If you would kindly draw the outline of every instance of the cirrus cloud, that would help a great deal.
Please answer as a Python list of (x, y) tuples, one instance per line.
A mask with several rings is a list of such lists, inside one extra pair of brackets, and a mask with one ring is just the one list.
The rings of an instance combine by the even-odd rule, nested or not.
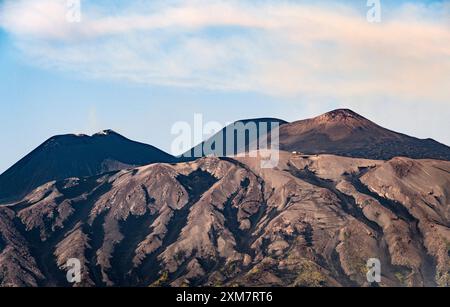
[(10, 34), (18, 48), (29, 61), (46, 68), (75, 73), (90, 78), (108, 79), (147, 84), (239, 91), (251, 91), (280, 96), (301, 96), (314, 98), (355, 99), (362, 97), (386, 97), (400, 101), (422, 101), (447, 105), (450, 98), (450, 31), (447, 1), (429, 5), (405, 4), (393, 7), (383, 15), (383, 22), (377, 24), (367, 23), (365, 15), (348, 4), (309, 4), (305, 2), (281, 1), (189, 1), (153, 2), (137, 1), (113, 13), (107, 7), (100, 5), (82, 5), (82, 23), (69, 23), (66, 19), (66, 0), (15, 0), (5, 2), (0, 9), (0, 26)]

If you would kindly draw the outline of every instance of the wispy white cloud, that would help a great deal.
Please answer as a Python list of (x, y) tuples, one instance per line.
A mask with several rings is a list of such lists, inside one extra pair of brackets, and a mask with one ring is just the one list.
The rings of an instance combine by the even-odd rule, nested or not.
[(97, 110), (95, 106), (91, 106), (88, 110), (87, 119), (87, 126), (85, 129), (85, 131), (89, 131), (91, 133), (95, 133), (101, 130), (100, 126), (101, 127), (98, 117), (97, 112)]
[(5, 3), (0, 12), (0, 26), (11, 33), (18, 47), (30, 61), (45, 67), (78, 73), (90, 78), (115, 79), (147, 84), (196, 87), (212, 89), (254, 91), (274, 95), (299, 95), (313, 98), (352, 99), (366, 97), (387, 97), (401, 101), (423, 101), (448, 105), (450, 98), (450, 36), (448, 2), (429, 5), (406, 4), (389, 9), (380, 25), (368, 23), (364, 14), (349, 5), (318, 4), (312, 5), (305, 2), (279, 1), (189, 1), (152, 2), (137, 1), (129, 5), (120, 13), (111, 14), (106, 7), (83, 6), (82, 23), (67, 23), (65, 0), (14, 0)]

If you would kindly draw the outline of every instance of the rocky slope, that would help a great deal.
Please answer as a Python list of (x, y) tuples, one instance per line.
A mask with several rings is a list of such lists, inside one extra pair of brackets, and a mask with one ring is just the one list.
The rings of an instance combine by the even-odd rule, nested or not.
[(380, 258), (382, 265), (382, 285), (395, 286), (450, 285), (450, 162), (401, 158), (384, 161), (347, 158), (330, 155), (304, 156), (282, 152), (278, 168), (261, 170), (258, 158), (203, 158), (194, 162), (174, 164), (155, 164), (87, 178), (72, 178), (48, 183), (33, 191), (21, 202), (0, 208), (0, 286), (69, 286), (65, 279), (65, 264), (68, 258), (78, 258), (82, 263), (82, 286), (183, 286), (230, 285), (265, 286), (367, 286), (365, 263), (370, 258)]
[(0, 203), (18, 200), (39, 186), (53, 180), (60, 180), (71, 177), (81, 177), (97, 175), (102, 173), (145, 165), (156, 162), (174, 162), (176, 158), (152, 146), (132, 141), (110, 130), (106, 130), (92, 136), (82, 135), (62, 135), (52, 137), (5, 172), (0, 175)]

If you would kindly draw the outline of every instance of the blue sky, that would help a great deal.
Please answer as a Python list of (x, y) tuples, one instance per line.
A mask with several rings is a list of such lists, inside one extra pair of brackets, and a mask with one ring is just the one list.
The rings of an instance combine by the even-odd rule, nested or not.
[(171, 127), (178, 120), (193, 122), (194, 113), (202, 113), (205, 121), (213, 120), (223, 123), (243, 118), (264, 117), (278, 117), (291, 121), (317, 115), (338, 107), (349, 107), (385, 127), (422, 138), (430, 137), (450, 145), (450, 32), (449, 1), (382, 1), (382, 23), (370, 24), (366, 19), (366, 1), (324, 1), (318, 4), (308, 1), (126, 1), (82, 1), (82, 22), (67, 23), (65, 0), (5, 0), (0, 7), (0, 136), (0, 173), (52, 135), (67, 133), (91, 133), (111, 128), (132, 139), (148, 143), (169, 151), (172, 140)]

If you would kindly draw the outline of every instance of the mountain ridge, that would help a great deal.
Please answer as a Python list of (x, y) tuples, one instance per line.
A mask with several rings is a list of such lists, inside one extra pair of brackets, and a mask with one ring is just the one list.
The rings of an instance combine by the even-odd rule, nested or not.
[[(337, 109), (318, 116), (289, 123), (283, 120), (271, 117), (240, 120), (226, 127), (210, 138), (195, 146), (179, 157), (174, 157), (153, 146), (133, 141), (110, 129), (101, 131), (91, 135), (79, 134), (64, 134), (51, 137), (0, 175), (0, 202), (18, 200), (36, 187), (49, 181), (73, 177), (91, 176), (114, 170), (119, 170), (158, 162), (171, 163), (195, 160), (206, 155), (202, 148), (217, 136), (222, 136), (223, 144), (225, 149), (227, 135), (225, 130), (238, 122), (244, 126), (250, 123), (255, 123), (257, 128), (257, 137), (252, 139), (252, 135), (246, 132), (244, 146), (240, 148), (235, 138), (233, 154), (245, 152), (253, 145), (259, 144), (259, 139), (269, 133), (273, 122), (279, 129), (280, 150), (310, 154), (332, 154), (349, 157), (382, 160), (388, 160), (398, 156), (403, 156), (418, 159), (450, 160), (450, 147), (431, 139), (419, 139), (386, 129), (349, 109)], [(93, 158), (87, 149), (76, 154), (70, 149), (64, 150), (64, 146), (73, 147), (92, 146), (92, 142), (98, 144), (93, 146), (99, 155)], [(46, 155), (40, 154), (40, 159), (46, 163), (36, 160), (33, 170), (24, 170), (25, 165), (43, 149)], [(263, 132), (260, 128), (261, 123), (266, 124), (268, 130)], [(63, 154), (50, 154), (63, 150)], [(71, 166), (78, 169), (69, 172)], [(131, 144), (134, 149), (125, 149)], [(228, 151), (217, 156), (225, 156)], [(60, 167), (54, 166), (60, 162)], [(109, 143), (118, 143), (113, 146)], [(71, 164), (83, 164), (76, 166)], [(260, 148), (256, 145), (254, 149)]]

